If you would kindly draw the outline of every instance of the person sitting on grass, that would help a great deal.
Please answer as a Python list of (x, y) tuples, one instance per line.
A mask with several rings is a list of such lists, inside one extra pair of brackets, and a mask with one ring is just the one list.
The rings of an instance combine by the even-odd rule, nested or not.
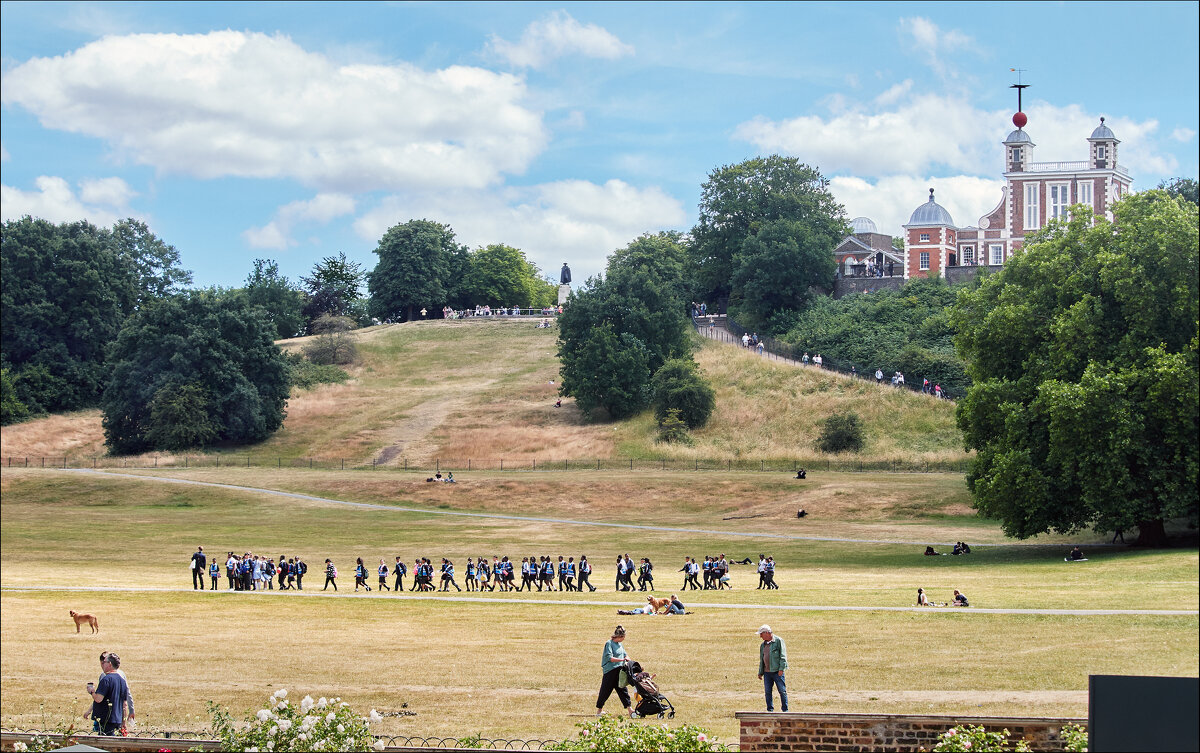
[(923, 556), (937, 556), (939, 553), (934, 550), (933, 546), (927, 546)]
[(670, 598), (670, 603), (668, 606), (668, 614), (675, 615), (681, 615), (686, 614), (686, 610), (684, 604), (680, 602), (675, 594), (672, 594)]
[(917, 607), (927, 607), (938, 606), (937, 604), (929, 600), (923, 588), (918, 588), (917, 597)]
[(957, 607), (968, 607), (970, 606), (966, 596), (958, 590), (954, 590), (953, 604)]
[(1068, 556), (1068, 561), (1083, 561), (1086, 559), (1083, 554), (1079, 546), (1075, 546), (1070, 552)]

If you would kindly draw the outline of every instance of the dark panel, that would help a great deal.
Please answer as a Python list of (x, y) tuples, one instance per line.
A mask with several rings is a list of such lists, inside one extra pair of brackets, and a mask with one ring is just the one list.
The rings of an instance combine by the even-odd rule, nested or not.
[(1089, 750), (1098, 753), (1113, 751), (1182, 751), (1191, 752), (1200, 750), (1200, 722), (1197, 715), (1200, 704), (1200, 678), (1093, 675), (1089, 677)]

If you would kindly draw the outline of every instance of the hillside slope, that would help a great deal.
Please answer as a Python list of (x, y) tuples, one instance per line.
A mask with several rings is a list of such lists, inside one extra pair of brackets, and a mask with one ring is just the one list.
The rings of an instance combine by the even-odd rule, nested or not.
[[(369, 328), (356, 333), (361, 357), (348, 383), (294, 391), (283, 429), (261, 444), (228, 451), (280, 457), (339, 457), (354, 463), (429, 462), (432, 458), (529, 461), (624, 457), (673, 460), (793, 460), (806, 463), (822, 457), (812, 446), (821, 421), (835, 411), (854, 410), (862, 417), (869, 438), (862, 459), (905, 463), (954, 462), (965, 458), (953, 419), (953, 406), (927, 397), (819, 371), (765, 361), (744, 350), (712, 342), (698, 342), (697, 361), (717, 391), (717, 408), (708, 426), (696, 432), (691, 446), (657, 444), (653, 419), (649, 412), (624, 423), (588, 422), (568, 399), (556, 409), (558, 370), (555, 329), (538, 329), (532, 321), (495, 320), (418, 322)], [(54, 416), (2, 428), (3, 456), (103, 455), (99, 411), (88, 411), (64, 416)], [(302, 347), (303, 338), (282, 343), (286, 349)]]

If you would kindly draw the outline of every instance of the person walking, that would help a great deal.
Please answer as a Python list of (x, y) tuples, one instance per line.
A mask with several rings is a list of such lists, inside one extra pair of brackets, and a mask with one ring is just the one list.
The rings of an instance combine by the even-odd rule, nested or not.
[(384, 590), (391, 590), (387, 584), (387, 579), (390, 572), (385, 560), (381, 558), (378, 569), (378, 575), (379, 579), (378, 584), (378, 589), (381, 593)]
[(300, 557), (296, 557), (295, 564), (296, 586), (297, 590), (302, 590), (302, 580), (307, 571), (307, 565)]
[(356, 559), (355, 578), (355, 592), (358, 592), (360, 585), (365, 588), (368, 593), (371, 589), (367, 583), (367, 572), (361, 557)]
[(193, 590), (204, 590), (205, 586), (205, 576), (207, 569), (207, 561), (206, 556), (203, 551), (203, 547), (199, 546), (197, 551), (191, 556), (191, 566), (192, 572)]
[(591, 565), (587, 560), (586, 555), (582, 555), (580, 559), (579, 568), (579, 579), (578, 583), (580, 592), (586, 584), (590, 592), (595, 592), (596, 588), (590, 584), (590, 575), (592, 571)]
[(115, 736), (132, 718), (130, 696), (128, 685), (124, 677), (118, 673), (120, 658), (115, 654), (109, 653), (100, 661), (104, 673), (98, 685), (94, 686), (88, 682), (88, 694), (93, 700), (91, 716), (98, 724), (99, 734), (106, 736)]
[(326, 590), (332, 584), (336, 593), (337, 589), (336, 579), (338, 575), (337, 569), (328, 557), (325, 561), (326, 569), (325, 571), (326, 575), (325, 585), (322, 590)]
[(768, 712), (774, 711), (773, 696), (773, 688), (778, 688), (782, 712), (788, 712), (788, 701), (785, 680), (785, 672), (787, 668), (786, 648), (782, 639), (774, 636), (769, 625), (764, 624), (758, 629), (758, 634), (762, 641), (760, 648), (760, 656), (758, 676), (764, 683), (766, 706)]
[(394, 585), (394, 592), (403, 592), (403, 579), (407, 572), (407, 568), (401, 560), (401, 557), (396, 556), (395, 561), (395, 565), (393, 569), (393, 573), (395, 578)]
[(626, 635), (624, 627), (619, 625), (615, 628), (610, 640), (606, 642), (602, 654), (602, 681), (596, 704), (596, 715), (601, 716), (604, 705), (615, 690), (620, 701), (632, 718), (633, 714), (629, 693), (626, 688), (620, 686), (621, 673), (629, 659), (622, 645)]

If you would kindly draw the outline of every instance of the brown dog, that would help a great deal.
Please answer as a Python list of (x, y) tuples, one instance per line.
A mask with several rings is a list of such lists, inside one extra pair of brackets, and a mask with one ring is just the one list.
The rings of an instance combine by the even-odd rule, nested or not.
[(77, 633), (79, 633), (81, 625), (87, 623), (91, 628), (93, 633), (99, 633), (98, 620), (94, 615), (88, 614), (79, 614), (73, 611), (69, 612), (76, 625)]
[(656, 598), (648, 595), (647, 600), (656, 614), (668, 606), (672, 601), (668, 598)]

